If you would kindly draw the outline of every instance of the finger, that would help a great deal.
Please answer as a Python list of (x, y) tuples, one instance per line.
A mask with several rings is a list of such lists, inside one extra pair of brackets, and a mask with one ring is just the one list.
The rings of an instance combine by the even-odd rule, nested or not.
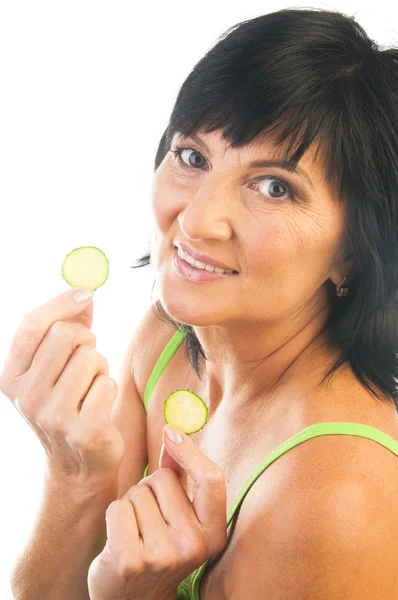
[(96, 337), (94, 333), (79, 323), (66, 323), (62, 321), (58, 321), (53, 323), (49, 330), (45, 335), (34, 355), (30, 366), (27, 372), (28, 378), (32, 381), (39, 381), (42, 388), (53, 388), (56, 384), (65, 366), (79, 346), (89, 346), (95, 349), (96, 343)]
[[(55, 417), (60, 421), (75, 419), (97, 376), (109, 376), (109, 367), (106, 358), (90, 345), (86, 344), (80, 344), (75, 348), (76, 342), (82, 340), (87, 331), (87, 337), (91, 336), (91, 332), (82, 326), (83, 331), (75, 338), (74, 325), (59, 322), (56, 329), (60, 333), (54, 332), (51, 342), (45, 340), (36, 354), (31, 367), (24, 378), (24, 385), (29, 397), (29, 413), (40, 418), (38, 413), (44, 412), (47, 418)], [(58, 338), (58, 348), (50, 349)], [(46, 349), (47, 342), (52, 346)]]
[[(111, 416), (113, 407), (119, 392), (118, 383), (107, 374), (102, 371), (100, 375), (98, 372), (87, 394), (85, 395), (80, 412), (80, 418), (90, 424), (94, 420), (98, 422), (101, 420), (103, 424), (111, 422)], [(107, 367), (106, 372), (110, 371)]]
[[(9, 353), (5, 363), (5, 371), (8, 377), (17, 377), (26, 372), (30, 367), (34, 356), (45, 335), (53, 324), (57, 321), (63, 321), (69, 319), (79, 322), (89, 329), (92, 323), (93, 307), (92, 299), (88, 299), (80, 303), (76, 302), (72, 296), (76, 288), (74, 288), (57, 296), (46, 303), (33, 310), (26, 315), (21, 322), (10, 345)], [(13, 368), (11, 372), (8, 367)]]
[[(109, 376), (109, 366), (105, 357), (94, 348), (87, 345), (79, 345), (75, 350), (57, 380), (53, 389), (51, 403), (56, 411), (58, 411), (66, 416), (70, 415), (75, 417), (85, 404), (84, 411), (82, 417), (88, 412), (92, 404), (90, 401), (86, 404), (86, 398), (89, 401), (89, 393), (92, 386), (102, 385), (106, 382), (102, 380)], [(92, 393), (90, 400), (96, 399), (96, 408), (98, 415), (102, 412), (99, 405), (98, 398), (102, 396), (97, 393), (94, 397)], [(110, 409), (107, 413), (107, 418), (110, 414)], [(96, 388), (97, 391), (101, 388)], [(106, 389), (104, 385), (105, 394)]]
[(168, 451), (163, 442), (162, 444), (159, 461), (159, 469), (171, 468), (177, 475), (181, 485), (187, 494), (188, 496), (188, 475), (184, 469), (175, 461)]
[(136, 519), (134, 508), (129, 500), (122, 498), (111, 503), (108, 507), (105, 514), (107, 534), (107, 551), (119, 560), (129, 559), (142, 548), (142, 539), (140, 542), (140, 536)]
[(226, 524), (226, 512), (227, 506), (226, 485), (222, 470), (199, 449), (189, 436), (180, 431), (183, 437), (183, 441), (179, 444), (175, 444), (170, 441), (163, 430), (163, 441), (169, 453), (173, 458), (187, 473), (193, 479), (193, 494), (192, 505), (195, 511), (198, 521), (207, 529), (211, 529), (216, 532), (223, 532)]
[[(191, 502), (178, 477), (174, 470), (167, 469), (160, 469), (139, 482), (138, 486), (144, 484), (150, 488), (157, 503), (159, 511), (162, 516), (163, 521), (170, 527), (177, 531), (186, 530), (192, 523), (197, 521), (195, 512)], [(150, 509), (148, 506), (148, 514), (150, 519)]]
[[(168, 523), (166, 523), (155, 496), (151, 488), (148, 484), (144, 484), (140, 483), (130, 488), (122, 498), (128, 501), (133, 506), (137, 528), (146, 549), (153, 547), (158, 547), (162, 539), (166, 539), (168, 535)], [(152, 478), (153, 474), (148, 477)]]

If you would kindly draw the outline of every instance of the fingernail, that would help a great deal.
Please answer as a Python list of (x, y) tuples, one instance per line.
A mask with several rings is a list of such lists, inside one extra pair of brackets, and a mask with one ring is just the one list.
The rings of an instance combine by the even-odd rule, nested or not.
[(78, 302), (83, 302), (93, 296), (93, 290), (89, 290), (79, 289), (73, 293), (73, 298)]
[(165, 426), (164, 429), (165, 434), (170, 441), (177, 444), (183, 442), (183, 437), (180, 431), (177, 430), (169, 426)]

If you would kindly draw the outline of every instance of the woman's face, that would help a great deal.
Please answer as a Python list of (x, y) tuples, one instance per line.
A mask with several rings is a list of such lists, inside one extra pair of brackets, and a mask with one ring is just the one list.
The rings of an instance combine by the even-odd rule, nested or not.
[[(178, 321), (196, 326), (202, 326), (232, 322), (283, 322), (310, 309), (323, 309), (332, 302), (325, 283), (332, 276), (337, 284), (347, 274), (341, 262), (343, 249), (344, 205), (339, 203), (334, 191), (325, 187), (320, 164), (321, 152), (314, 165), (310, 152), (298, 164), (310, 181), (297, 173), (291, 173), (278, 166), (250, 166), (250, 162), (277, 158), (276, 150), (269, 139), (238, 149), (229, 149), (218, 132), (199, 135), (203, 145), (191, 138), (184, 139), (178, 133), (174, 137), (171, 150), (184, 145), (180, 158), (171, 152), (167, 154), (154, 175), (152, 205), (155, 230), (152, 242), (151, 263), (154, 269), (162, 303), (169, 314)], [(174, 264), (174, 246), (176, 241), (184, 242), (193, 249), (207, 255), (239, 272), (236, 276), (210, 282), (193, 282), (180, 276)]]

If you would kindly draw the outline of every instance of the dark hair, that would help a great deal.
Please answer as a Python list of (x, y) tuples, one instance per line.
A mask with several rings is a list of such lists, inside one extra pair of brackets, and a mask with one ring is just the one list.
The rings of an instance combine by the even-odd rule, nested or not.
[[(327, 183), (335, 182), (339, 202), (346, 203), (345, 232), (358, 266), (356, 274), (350, 283), (348, 296), (338, 297), (325, 328), (330, 329), (330, 345), (341, 348), (342, 354), (322, 380), (321, 385), (347, 360), (360, 381), (379, 401), (393, 401), (398, 412), (398, 318), (397, 301), (398, 227), (398, 48), (384, 49), (368, 37), (365, 31), (353, 18), (336, 11), (296, 9), (281, 10), (241, 22), (229, 28), (196, 65), (181, 87), (167, 127), (160, 141), (155, 160), (155, 172), (170, 148), (175, 132), (188, 135), (201, 130), (206, 134), (219, 129), (231, 147), (238, 148), (277, 130), (276, 147), (282, 149), (290, 141), (284, 158), (294, 167), (311, 145), (318, 140), (316, 156), (321, 145), (327, 149), (324, 170)], [(174, 321), (158, 300), (159, 317), (186, 331), (184, 344), (193, 367), (200, 378), (199, 355), (206, 356), (191, 326)], [(136, 262), (134, 268), (150, 265), (150, 250)]]

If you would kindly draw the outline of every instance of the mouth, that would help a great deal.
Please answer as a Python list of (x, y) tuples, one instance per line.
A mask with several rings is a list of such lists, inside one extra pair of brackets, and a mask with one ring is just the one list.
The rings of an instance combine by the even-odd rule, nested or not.
[(238, 272), (230, 269), (228, 272), (219, 271), (219, 272), (208, 270), (202, 267), (196, 267), (185, 260), (183, 256), (180, 256), (180, 249), (175, 246), (173, 252), (174, 264), (178, 274), (184, 278), (196, 282), (207, 282), (226, 279), (239, 275)]
[(180, 241), (179, 245), (174, 244), (174, 250), (178, 252), (180, 258), (195, 268), (209, 272), (215, 272), (221, 274), (238, 274), (240, 273), (227, 265), (227, 264), (219, 262), (215, 259), (189, 247)]

